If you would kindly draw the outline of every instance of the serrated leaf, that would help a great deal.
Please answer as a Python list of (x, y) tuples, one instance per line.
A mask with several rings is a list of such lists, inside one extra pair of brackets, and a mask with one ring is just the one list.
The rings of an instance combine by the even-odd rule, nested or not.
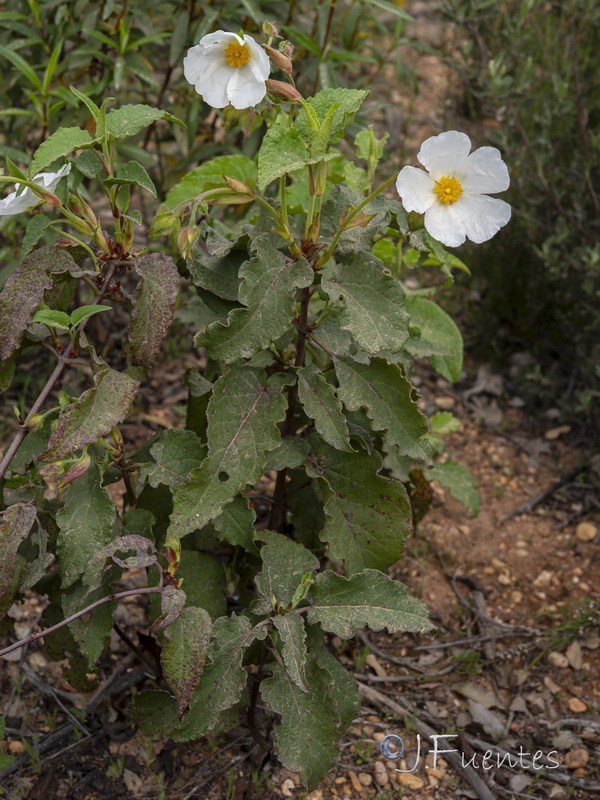
[(289, 128), (277, 123), (269, 128), (263, 139), (258, 156), (258, 190), (263, 193), (267, 186), (274, 180), (308, 165), (336, 157), (336, 153), (327, 154), (311, 155), (299, 132), (296, 128)]
[(64, 505), (57, 511), (56, 520), (59, 530), (57, 545), (58, 563), (64, 589), (72, 585), (85, 571), (88, 563), (95, 553), (111, 541), (113, 534), (113, 525), (116, 519), (115, 507), (107, 490), (101, 487), (101, 476), (99, 466), (92, 462), (89, 468), (82, 476), (72, 483), (66, 492)]
[(135, 161), (129, 161), (118, 169), (116, 176), (104, 179), (103, 182), (105, 186), (120, 185), (137, 185), (149, 192), (155, 197), (157, 196), (156, 188), (152, 180), (142, 165)]
[(177, 570), (177, 578), (181, 580), (181, 587), (185, 591), (187, 604), (205, 609), (213, 620), (226, 614), (227, 606), (226, 594), (227, 582), (224, 565), (215, 559), (211, 554), (192, 550), (183, 550), (180, 563)]
[(74, 328), (83, 320), (100, 312), (109, 310), (113, 310), (112, 306), (102, 305), (84, 305), (74, 310), (70, 315), (70, 323)]
[(19, 258), (23, 260), (35, 246), (42, 236), (44, 232), (55, 221), (42, 214), (38, 214), (31, 217), (27, 225), (23, 239), (22, 245)]
[(270, 613), (272, 609), (286, 609), (292, 605), (293, 598), (305, 575), (316, 571), (319, 567), (319, 561), (307, 548), (283, 535), (269, 531), (262, 531), (254, 537), (259, 541), (265, 542), (260, 551), (262, 562), (262, 569), (255, 579), (256, 587), (262, 598), (255, 602), (252, 609), (257, 613)]
[[(26, 556), (27, 562), (20, 574), (19, 587), (20, 591), (25, 591), (33, 587), (45, 574), (47, 569), (53, 562), (55, 558), (53, 553), (47, 551), (48, 539), (48, 534), (39, 522), (28, 538), (28, 544), (32, 547), (37, 548), (37, 555), (34, 557), (31, 555)], [(0, 556), (0, 564), (3, 560)]]
[(161, 615), (151, 624), (149, 631), (154, 632), (165, 629), (175, 621), (183, 611), (186, 600), (186, 593), (181, 589), (176, 587), (172, 584), (168, 584), (163, 587), (161, 594)]
[(28, 170), (29, 176), (34, 176), (58, 159), (66, 156), (75, 150), (89, 147), (97, 140), (84, 129), (77, 127), (71, 128), (60, 128), (43, 142), (36, 151)]
[(225, 504), (229, 502), (249, 484), (255, 483), (263, 473), (266, 451), (274, 449), (280, 442), (280, 433), (276, 426), (285, 417), (286, 399), (281, 393), (283, 376), (274, 376), (267, 381), (262, 371), (242, 367), (233, 369), (216, 381), (208, 409), (208, 436), (209, 454), (203, 465), (192, 470), (187, 480), (178, 487), (174, 497), (174, 509), (168, 536), (175, 540), (217, 517)]
[(303, 619), (299, 615), (287, 614), (282, 616), (278, 615), (273, 618), (274, 625), (281, 637), (283, 645), (282, 654), (287, 672), (294, 683), (304, 692), (309, 690), (306, 677), (305, 668), (307, 654), (306, 643), (306, 632)]
[(428, 480), (436, 480), (449, 491), (452, 496), (464, 505), (472, 517), (476, 517), (480, 510), (480, 498), (477, 483), (473, 475), (467, 468), (449, 458), (444, 464), (437, 463), (428, 469), (425, 475)]
[(428, 357), (433, 367), (448, 381), (455, 382), (459, 379), (462, 370), (463, 354), (464, 347), (461, 333), (452, 319), (433, 301), (418, 296), (407, 298), (406, 306), (410, 316), (410, 327), (418, 331), (411, 330), (411, 334), (406, 344), (406, 349), (413, 357)]
[(261, 683), (261, 695), (276, 713), (281, 715), (282, 721), (275, 734), (275, 750), (282, 763), (290, 770), (299, 772), (302, 784), (311, 789), (328, 771), (335, 763), (338, 756), (338, 722), (328, 692), (330, 681), (330, 675), (319, 667), (315, 654), (310, 653), (306, 663), (306, 678), (311, 691), (304, 691), (296, 684), (287, 670), (277, 664), (269, 665), (274, 675)]
[(207, 330), (197, 334), (194, 343), (196, 347), (205, 346), (212, 358), (229, 364), (243, 358), (249, 358), (261, 350), (267, 348), (287, 331), (293, 318), (296, 303), (294, 290), (310, 286), (313, 279), (313, 272), (304, 258), (293, 261), (276, 248), (277, 240), (272, 234), (261, 234), (254, 239), (252, 246), (255, 255), (243, 264), (239, 274), (243, 279), (239, 292), (239, 300), (246, 308), (232, 310), (229, 314), (226, 326), (219, 322), (212, 323)]
[(384, 431), (386, 442), (398, 447), (400, 454), (429, 461), (429, 452), (422, 438), (428, 431), (426, 419), (412, 398), (412, 385), (404, 376), (401, 368), (380, 358), (373, 359), (370, 365), (364, 365), (350, 359), (337, 358), (335, 362), (336, 373), (340, 386), (337, 394), (350, 411), (356, 411), (362, 407), (366, 408), (375, 430)]
[(265, 639), (267, 627), (253, 628), (246, 616), (233, 616), (230, 618), (222, 617), (214, 622), (213, 629), (214, 641), (209, 652), (210, 664), (206, 666), (198, 687), (190, 703), (190, 708), (179, 728), (171, 733), (171, 737), (176, 741), (185, 741), (194, 740), (214, 730), (219, 724), (221, 713), (234, 706), (239, 701), (247, 680), (247, 674), (242, 665), (245, 651), (255, 639)]
[(318, 665), (329, 674), (329, 682), (328, 693), (333, 703), (336, 716), (339, 720), (338, 727), (338, 733), (343, 736), (352, 722), (359, 714), (361, 703), (361, 696), (352, 673), (342, 665), (334, 655), (324, 648), (316, 654)]
[[(113, 625), (113, 615), (117, 606), (117, 602), (113, 601), (102, 604), (88, 614), (69, 623), (69, 628), (76, 642), (87, 659), (88, 667), (92, 668), (107, 645)], [(85, 607), (100, 599), (109, 595), (113, 592), (113, 584), (122, 572), (116, 567), (112, 567), (103, 574), (101, 584), (95, 591), (88, 595), (83, 584), (77, 583), (67, 592), (62, 593), (62, 606), (65, 617), (70, 616)]]
[(149, 450), (155, 462), (149, 462), (143, 465), (140, 475), (142, 480), (147, 479), (152, 487), (158, 487), (161, 483), (167, 485), (174, 491), (187, 477), (192, 469), (199, 466), (204, 460), (206, 456), (206, 449), (195, 434), (191, 431), (174, 428), (160, 433), (157, 439)]
[(283, 469), (293, 469), (298, 467), (303, 464), (310, 450), (308, 443), (303, 439), (298, 436), (284, 436), (279, 447), (269, 453), (265, 470), (266, 472), (273, 471), (277, 472)]
[(323, 271), (322, 288), (339, 309), (338, 317), (341, 327), (349, 332), (363, 350), (374, 354), (383, 349), (399, 353), (408, 338), (408, 326), (409, 318), (404, 307), (404, 293), (399, 283), (385, 269), (383, 264), (370, 253), (356, 250), (344, 249), (337, 256), (338, 262), (330, 261)]
[(239, 269), (246, 256), (240, 251), (233, 251), (222, 257), (212, 256), (207, 256), (195, 249), (187, 261), (186, 265), (190, 273), (194, 285), (201, 287), (226, 300), (237, 301), (240, 287)]
[(419, 601), (409, 596), (407, 587), (377, 570), (366, 569), (349, 578), (327, 571), (320, 573), (311, 587), (309, 595), (311, 604), (307, 613), (307, 620), (312, 623), (319, 622), (325, 631), (333, 633), (344, 639), (349, 639), (366, 626), (377, 632), (385, 628), (391, 633), (402, 631), (425, 632), (434, 628), (429, 620), (427, 607)]
[(208, 650), (212, 626), (210, 616), (203, 608), (188, 606), (182, 612), (178, 618), (166, 631), (166, 641), (163, 647), (160, 659), (165, 679), (173, 691), (178, 702), (178, 713), (181, 718), (201, 678)]
[(49, 327), (58, 328), (64, 330), (70, 330), (70, 316), (64, 312), (56, 311), (49, 309), (43, 309), (36, 312), (31, 322), (36, 322), (44, 324)]
[[(108, 558), (123, 569), (140, 568), (146, 568), (156, 563), (156, 549), (150, 540), (139, 535), (129, 534), (113, 538), (109, 543), (92, 554), (88, 559), (82, 580), (88, 594), (96, 590), (101, 582), (103, 569)], [(123, 559), (116, 556), (116, 552), (126, 552), (133, 549), (137, 555)]]
[(247, 498), (238, 496), (225, 506), (220, 515), (213, 520), (213, 524), (219, 534), (219, 539), (235, 546), (239, 546), (252, 553), (258, 553), (258, 549), (254, 542), (254, 524), (256, 520), (256, 515), (253, 508), (249, 507)]
[(316, 429), (329, 445), (343, 451), (351, 451), (347, 424), (342, 412), (342, 405), (335, 393), (334, 387), (329, 384), (319, 369), (314, 365), (300, 369), (298, 373), (298, 395), (307, 416), (314, 420)]
[(20, 503), (16, 503), (6, 509), (3, 513), (0, 525), (0, 602), (11, 588), (14, 580), (18, 546), (23, 539), (27, 537), (36, 519), (36, 507)]
[(314, 435), (310, 439), (314, 454), (306, 463), (309, 476), (320, 479), (327, 523), (320, 538), (329, 545), (330, 560), (344, 562), (346, 572), (350, 574), (358, 572), (367, 567), (386, 570), (403, 555), (406, 538), (412, 529), (412, 518), (409, 499), (405, 488), (402, 483), (378, 475), (382, 462), (378, 453), (341, 453), (320, 440)]
[(38, 456), (38, 460), (47, 462), (59, 460), (73, 454), (88, 444), (109, 433), (114, 427), (125, 419), (136, 396), (140, 383), (124, 373), (110, 369), (96, 373), (94, 387), (83, 392), (76, 402), (68, 406), (59, 419), (57, 426), (50, 438), (47, 450)]
[(20, 343), (23, 333), (31, 321), (35, 310), (42, 300), (46, 291), (52, 288), (54, 282), (52, 275), (76, 269), (76, 265), (70, 254), (63, 249), (47, 246), (39, 249), (28, 255), (7, 280), (0, 295), (0, 360), (7, 360)]
[(257, 174), (257, 168), (255, 163), (244, 155), (229, 155), (227, 156), (220, 156), (205, 163), (190, 172), (177, 184), (171, 188), (167, 194), (164, 204), (168, 209), (172, 209), (180, 203), (196, 196), (210, 189), (222, 186), (227, 186), (223, 176), (231, 177), (253, 188), (256, 186)]
[(151, 253), (135, 260), (135, 268), (141, 279), (137, 285), (133, 297), (133, 310), (128, 335), (128, 343), (126, 351), (130, 363), (150, 368), (158, 356), (162, 342), (167, 333), (172, 321), (179, 288), (179, 275), (172, 258), (164, 253)]
[(164, 691), (145, 691), (134, 695), (129, 709), (132, 719), (138, 724), (144, 736), (155, 739), (166, 737), (170, 730), (177, 726), (179, 722), (177, 711), (177, 703), (171, 695)]
[[(330, 112), (333, 106), (337, 106), (334, 112), (329, 137), (329, 144), (336, 143), (342, 138), (345, 128), (350, 124), (365, 98), (369, 95), (369, 90), (357, 90), (341, 88), (329, 88), (319, 92), (313, 97), (307, 99), (306, 101), (314, 110), (318, 119), (322, 122)], [(296, 125), (298, 130), (304, 139), (308, 141), (309, 135), (306, 116), (306, 112), (303, 108), (298, 117)]]
[(151, 106), (140, 104), (129, 104), (110, 111), (106, 117), (107, 133), (119, 139), (126, 138), (135, 135), (159, 119), (166, 119), (185, 127), (183, 123), (168, 112)]

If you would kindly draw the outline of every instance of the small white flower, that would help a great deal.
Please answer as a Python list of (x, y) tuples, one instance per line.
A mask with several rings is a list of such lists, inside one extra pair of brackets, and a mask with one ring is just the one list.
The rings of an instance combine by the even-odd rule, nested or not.
[(510, 182), (507, 166), (502, 160), (500, 152), (495, 147), (482, 147), (470, 154), (471, 142), (466, 134), (455, 131), (448, 131), (425, 140), (416, 158), (428, 171), (408, 166), (403, 168), (398, 176), (396, 187), (406, 210), (425, 214), (424, 223), (426, 230), (436, 239), (449, 247), (460, 246), (467, 238), (477, 243), (486, 241), (495, 235), (511, 218), (511, 206), (507, 203), (486, 194), (507, 190)]
[[(21, 194), (17, 195), (17, 191), (12, 192), (4, 198), (0, 199), (0, 216), (9, 216), (19, 214), (27, 211), (44, 201), (29, 187), (25, 187)], [(53, 192), (61, 178), (66, 175), (71, 171), (71, 163), (63, 165), (56, 173), (40, 173), (32, 178), (32, 182), (49, 191)]]
[(265, 82), (271, 72), (269, 58), (259, 45), (249, 36), (242, 38), (236, 34), (221, 30), (204, 36), (197, 45), (189, 49), (183, 62), (185, 77), (208, 104), (215, 108), (222, 108), (230, 104), (237, 110), (255, 106), (263, 99), (267, 91)]

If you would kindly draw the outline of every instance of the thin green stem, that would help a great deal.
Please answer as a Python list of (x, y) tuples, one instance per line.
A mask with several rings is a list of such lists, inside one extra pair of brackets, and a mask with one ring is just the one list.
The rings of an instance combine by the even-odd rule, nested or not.
[(68, 233), (60, 228), (56, 227), (53, 223), (49, 228), (74, 242), (85, 249), (91, 257), (94, 263), (95, 267), (99, 266), (98, 265), (97, 259), (95, 254), (89, 246), (74, 235)]
[(348, 228), (350, 223), (362, 210), (370, 202), (396, 180), (398, 173), (394, 173), (393, 175), (370, 194), (355, 208), (350, 212), (336, 233), (332, 241), (322, 254), (314, 268), (319, 270), (329, 259), (335, 250), (341, 236)]

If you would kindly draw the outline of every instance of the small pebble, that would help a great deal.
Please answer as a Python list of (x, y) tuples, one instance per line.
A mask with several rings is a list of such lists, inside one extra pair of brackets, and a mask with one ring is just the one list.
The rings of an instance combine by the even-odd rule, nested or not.
[(597, 532), (596, 526), (594, 524), (587, 522), (582, 522), (576, 527), (575, 535), (578, 541), (583, 542), (591, 542), (596, 538)]
[(358, 776), (359, 780), (363, 786), (370, 786), (373, 780), (372, 776), (369, 774), (364, 772), (360, 772)]
[(355, 791), (362, 794), (364, 788), (356, 774), (353, 771), (348, 773), (351, 782)]
[(582, 701), (577, 698), (573, 697), (568, 702), (568, 708), (574, 713), (583, 713), (587, 711), (587, 706)]
[(456, 402), (454, 398), (449, 396), (443, 396), (435, 398), (435, 403), (437, 407), (443, 410), (450, 410), (455, 407)]
[(551, 651), (548, 656), (548, 663), (552, 666), (561, 669), (567, 669), (569, 666), (569, 661), (565, 655), (556, 651)]
[(565, 755), (564, 764), (568, 769), (573, 770), (584, 768), (589, 764), (589, 754), (587, 750), (583, 748), (578, 748), (578, 749), (570, 751)]
[(420, 777), (414, 774), (410, 773), (398, 773), (398, 783), (403, 786), (407, 788), (414, 789), (421, 789), (425, 785), (425, 781)]
[(384, 765), (381, 761), (376, 761), (374, 765), (374, 773), (375, 781), (379, 787), (386, 787), (389, 783), (389, 778), (386, 769)]
[(295, 787), (294, 781), (289, 778), (282, 783), (281, 787), (281, 791), (284, 797), (293, 797), (292, 791)]

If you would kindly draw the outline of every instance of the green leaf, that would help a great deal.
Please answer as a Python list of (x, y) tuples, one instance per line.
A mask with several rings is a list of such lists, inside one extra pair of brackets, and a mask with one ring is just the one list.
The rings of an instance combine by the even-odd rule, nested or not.
[(7, 360), (0, 362), (0, 393), (6, 391), (10, 386), (14, 376), (16, 364), (15, 354), (14, 354), (7, 359)]
[(214, 519), (213, 524), (219, 534), (219, 539), (235, 546), (239, 546), (252, 553), (258, 553), (258, 549), (254, 543), (254, 539), (256, 516), (253, 508), (249, 507), (247, 498), (238, 496), (225, 506), (219, 516)]
[(447, 381), (454, 382), (458, 380), (462, 371), (463, 353), (463, 341), (460, 331), (452, 319), (433, 301), (420, 297), (409, 297), (406, 301), (406, 306), (410, 316), (411, 335), (406, 344), (406, 349), (413, 357), (428, 357), (432, 365)]
[(140, 382), (123, 373), (108, 369), (97, 373), (95, 377), (95, 386), (83, 392), (76, 402), (68, 406), (59, 419), (57, 426), (50, 438), (47, 450), (38, 457), (40, 461), (52, 462), (71, 455), (86, 445), (110, 433), (111, 429), (124, 420), (129, 412), (130, 407), (137, 394)]
[(36, 519), (36, 507), (20, 503), (16, 503), (5, 510), (0, 525), (0, 603), (12, 587), (14, 577), (16, 572), (17, 550), (20, 543), (29, 533)]
[(310, 439), (314, 454), (306, 463), (309, 476), (320, 479), (327, 522), (320, 539), (328, 543), (330, 560), (343, 561), (348, 574), (355, 573), (367, 567), (386, 570), (402, 556), (406, 539), (412, 528), (412, 516), (407, 492), (402, 483), (377, 475), (381, 467), (381, 458), (378, 453), (341, 453), (322, 442), (314, 435)]
[[(156, 551), (153, 542), (143, 536), (135, 534), (114, 537), (106, 546), (97, 550), (88, 560), (82, 580), (88, 594), (96, 590), (100, 585), (104, 568), (107, 562), (116, 564), (123, 569), (144, 569), (157, 563)], [(116, 553), (126, 553), (135, 549), (135, 555), (122, 558)], [(86, 595), (82, 595), (82, 600), (86, 600)], [(143, 512), (144, 518), (149, 512)]]
[(310, 450), (308, 443), (303, 439), (297, 436), (284, 436), (279, 447), (270, 452), (265, 469), (266, 472), (273, 471), (277, 472), (283, 469), (293, 469), (303, 464)]
[(184, 123), (166, 111), (142, 104), (129, 104), (110, 111), (106, 117), (107, 133), (119, 139), (130, 137), (135, 135), (159, 119), (165, 119), (185, 127)]
[(150, 192), (155, 198), (157, 195), (156, 188), (152, 180), (143, 166), (136, 161), (130, 161), (118, 169), (117, 175), (103, 180), (104, 186), (121, 185), (127, 185), (131, 184), (139, 186)]
[(338, 756), (339, 720), (335, 713), (334, 705), (329, 696), (330, 675), (319, 666), (316, 655), (311, 652), (306, 662), (306, 679), (311, 691), (305, 691), (297, 685), (288, 671), (278, 664), (270, 665), (274, 676), (262, 682), (260, 690), (263, 698), (283, 719), (275, 734), (275, 750), (282, 763), (290, 770), (299, 772), (302, 784), (311, 789), (334, 765)]
[(438, 412), (429, 418), (432, 433), (441, 435), (459, 431), (461, 428), (461, 422), (450, 412)]
[(307, 652), (306, 645), (306, 631), (304, 625), (304, 621), (301, 616), (292, 614), (274, 616), (273, 620), (274, 624), (281, 637), (283, 645), (282, 653), (287, 672), (292, 681), (304, 692), (309, 691), (305, 670)]
[(315, 572), (319, 567), (319, 560), (305, 547), (283, 535), (269, 531), (262, 531), (255, 536), (256, 540), (265, 542), (260, 551), (262, 562), (262, 569), (255, 579), (256, 587), (262, 598), (253, 603), (254, 613), (270, 613), (273, 609), (285, 610), (291, 607), (293, 598), (305, 575)]
[(29, 80), (36, 90), (40, 91), (42, 88), (42, 82), (27, 60), (12, 49), (4, 45), (0, 45), (0, 55), (7, 59), (21, 74)]
[(190, 708), (179, 728), (171, 733), (171, 737), (176, 741), (190, 741), (206, 735), (219, 728), (221, 713), (237, 705), (247, 681), (247, 674), (242, 665), (245, 652), (255, 639), (265, 639), (267, 627), (252, 628), (246, 616), (234, 616), (230, 618), (222, 617), (213, 624), (213, 636), (215, 640), (209, 652), (210, 663), (204, 670), (200, 683), (190, 703)]
[(336, 157), (337, 153), (311, 155), (299, 132), (296, 128), (287, 128), (277, 122), (269, 128), (263, 139), (258, 156), (258, 189), (262, 193), (270, 183), (278, 178), (309, 165)]
[[(69, 628), (76, 642), (87, 659), (89, 668), (93, 668), (102, 652), (106, 649), (114, 622), (113, 618), (117, 605), (116, 600), (102, 604), (90, 613), (69, 623)], [(113, 593), (113, 584), (119, 577), (122, 571), (115, 567), (111, 567), (103, 574), (101, 585), (95, 591), (88, 595), (82, 583), (76, 583), (69, 592), (63, 592), (62, 599), (63, 612), (65, 617), (70, 616), (90, 604)]]
[(112, 306), (102, 305), (84, 305), (71, 312), (70, 321), (71, 326), (75, 327), (82, 321), (92, 316), (97, 313), (107, 310), (113, 310)]
[(230, 155), (228, 156), (220, 156), (205, 163), (190, 172), (177, 184), (171, 188), (167, 194), (164, 204), (167, 208), (172, 209), (180, 203), (192, 198), (212, 188), (227, 186), (223, 176), (231, 177), (253, 188), (256, 186), (257, 176), (257, 168), (255, 163), (244, 155)]
[(395, 15), (409, 22), (414, 22), (415, 18), (407, 12), (396, 3), (389, 2), (388, 0), (361, 0), (365, 4), (370, 5), (387, 12)]
[(204, 609), (213, 620), (225, 614), (227, 609), (226, 593), (227, 583), (224, 565), (207, 553), (193, 550), (183, 550), (180, 563), (177, 570), (177, 578), (182, 580), (182, 587), (186, 594), (186, 601), (189, 606), (194, 606)]
[(324, 267), (321, 287), (329, 296), (333, 303), (340, 307), (339, 318), (341, 327), (349, 332), (362, 349), (369, 353), (375, 354), (382, 350), (388, 350), (394, 353), (400, 351), (408, 338), (408, 326), (409, 318), (404, 307), (404, 293), (400, 285), (371, 253), (351, 249), (343, 249), (337, 253), (338, 263), (331, 261)]
[(46, 291), (52, 288), (54, 282), (52, 275), (76, 269), (76, 265), (71, 255), (62, 248), (48, 246), (39, 249), (28, 255), (7, 280), (0, 295), (0, 360), (6, 360), (19, 345), (23, 333), (31, 321), (35, 310), (40, 304)]
[(20, 260), (24, 259), (35, 246), (42, 236), (44, 232), (55, 221), (42, 214), (37, 214), (29, 219), (23, 239), (20, 255)]
[(28, 170), (29, 176), (34, 176), (58, 159), (69, 155), (72, 151), (92, 146), (96, 139), (85, 130), (78, 127), (71, 128), (60, 128), (43, 142), (36, 151)]
[(57, 548), (59, 570), (62, 580), (63, 589), (70, 587), (85, 571), (94, 554), (108, 544), (113, 539), (113, 528), (116, 518), (115, 507), (107, 490), (101, 487), (101, 474), (98, 466), (92, 463), (87, 471), (69, 486), (66, 492), (64, 505), (57, 511), (56, 520), (59, 529)]
[(73, 86), (69, 86), (70, 90), (76, 98), (86, 106), (96, 124), (96, 132), (99, 137), (102, 133), (97, 129), (101, 118), (101, 109), (87, 95)]
[(47, 309), (43, 309), (36, 312), (33, 317), (32, 322), (35, 322), (44, 324), (48, 327), (57, 328), (64, 330), (70, 330), (70, 316), (64, 312)]
[[(339, 88), (329, 88), (319, 92), (313, 97), (307, 99), (306, 103), (313, 108), (319, 121), (323, 122), (334, 106), (336, 107), (332, 116), (332, 122), (329, 137), (329, 144), (334, 144), (342, 138), (345, 128), (350, 124), (365, 98), (369, 95), (370, 91)], [(298, 130), (305, 141), (309, 141), (309, 132), (306, 112), (303, 108), (298, 117), (296, 125)]]
[[(33, 587), (45, 574), (48, 567), (52, 564), (55, 559), (55, 555), (47, 550), (49, 535), (39, 522), (27, 538), (27, 542), (28, 548), (25, 554), (26, 563), (20, 575), (19, 586), (19, 590), (22, 592)], [(34, 555), (34, 547), (38, 554)]]
[(240, 267), (240, 275), (243, 279), (239, 293), (239, 299), (247, 308), (231, 310), (226, 325), (216, 321), (197, 334), (194, 342), (196, 347), (205, 346), (212, 358), (229, 364), (241, 358), (249, 358), (262, 349), (266, 349), (289, 329), (295, 310), (295, 289), (307, 287), (312, 283), (313, 273), (304, 258), (293, 261), (275, 247), (279, 241), (272, 234), (261, 234), (254, 239), (252, 246), (255, 255)]
[(443, 464), (437, 463), (430, 467), (425, 474), (426, 480), (435, 480), (447, 489), (453, 497), (463, 504), (472, 517), (476, 517), (480, 510), (480, 498), (476, 480), (467, 468), (450, 459)]
[(187, 477), (192, 469), (199, 466), (204, 460), (206, 456), (206, 449), (195, 434), (190, 431), (176, 428), (160, 432), (157, 439), (150, 450), (154, 462), (149, 462), (143, 465), (140, 475), (141, 480), (148, 479), (150, 485), (156, 488), (162, 483), (170, 487), (173, 492)]
[(167, 333), (172, 321), (179, 288), (179, 275), (172, 258), (164, 253), (150, 253), (135, 260), (135, 270), (142, 277), (137, 285), (133, 297), (133, 311), (129, 329), (126, 353), (130, 363), (150, 368), (158, 356), (162, 342)]
[(208, 435), (209, 455), (203, 465), (192, 470), (187, 480), (177, 488), (174, 498), (174, 508), (169, 533), (170, 539), (176, 539), (204, 525), (219, 514), (224, 505), (245, 488), (247, 483), (255, 483), (262, 475), (265, 462), (265, 452), (274, 449), (280, 442), (280, 433), (276, 426), (284, 418), (287, 404), (285, 396), (281, 394), (283, 378), (275, 375), (266, 382), (264, 372), (244, 367), (233, 369), (216, 381), (208, 409)]
[(171, 695), (164, 691), (145, 691), (134, 695), (129, 709), (132, 719), (138, 724), (143, 735), (153, 739), (164, 738), (175, 727), (179, 724), (177, 709), (177, 703)]
[(237, 301), (240, 287), (240, 278), (239, 274), (240, 267), (245, 260), (246, 254), (241, 251), (234, 251), (222, 257), (204, 255), (200, 250), (196, 249), (192, 253), (186, 264), (194, 284), (213, 293), (226, 300)]
[(163, 647), (160, 659), (165, 679), (173, 691), (178, 702), (178, 714), (182, 716), (201, 678), (208, 650), (212, 625), (210, 617), (204, 609), (190, 606), (184, 608), (180, 616), (166, 631), (166, 641)]
[(342, 412), (342, 404), (335, 394), (335, 390), (327, 381), (317, 366), (313, 365), (301, 369), (298, 373), (298, 395), (307, 416), (314, 420), (316, 429), (329, 445), (343, 451), (351, 451), (347, 424)]
[(329, 674), (330, 679), (328, 689), (328, 693), (333, 702), (336, 716), (339, 720), (338, 727), (338, 734), (344, 735), (349, 726), (359, 714), (361, 703), (361, 697), (352, 673), (341, 665), (336, 657), (327, 650), (323, 649), (316, 654), (319, 666)]
[(186, 595), (184, 591), (172, 584), (168, 584), (163, 587), (160, 595), (161, 613), (154, 621), (150, 627), (150, 632), (156, 632), (164, 629), (175, 622), (182, 612), (186, 602)]
[(309, 596), (311, 603), (306, 618), (312, 623), (320, 623), (324, 630), (335, 634), (344, 639), (350, 639), (366, 626), (377, 632), (387, 627), (388, 633), (403, 632), (425, 632), (434, 628), (429, 620), (427, 607), (419, 601), (409, 596), (407, 587), (377, 570), (367, 569), (349, 578), (327, 571), (320, 573), (311, 587)]
[(351, 359), (335, 358), (335, 368), (339, 383), (338, 395), (350, 411), (356, 411), (362, 407), (366, 408), (375, 430), (384, 431), (386, 442), (399, 448), (399, 454), (430, 461), (429, 451), (423, 437), (428, 431), (426, 419), (421, 412), (412, 397), (413, 386), (404, 376), (401, 368), (380, 358), (373, 359), (370, 365), (361, 364)]

